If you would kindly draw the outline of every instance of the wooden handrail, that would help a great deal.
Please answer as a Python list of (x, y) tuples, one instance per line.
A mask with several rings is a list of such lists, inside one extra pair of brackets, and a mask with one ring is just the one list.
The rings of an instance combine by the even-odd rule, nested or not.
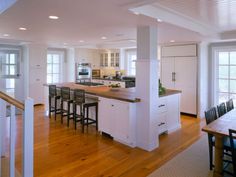
[(20, 109), (24, 110), (25, 108), (24, 104), (21, 102), (15, 99), (1, 91), (0, 92), (0, 98), (6, 101), (7, 102), (8, 102), (13, 105)]

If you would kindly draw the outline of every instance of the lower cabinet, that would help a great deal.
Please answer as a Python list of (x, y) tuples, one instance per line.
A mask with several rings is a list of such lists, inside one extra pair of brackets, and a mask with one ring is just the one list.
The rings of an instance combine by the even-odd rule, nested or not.
[(135, 130), (136, 126), (136, 104), (117, 100), (100, 97), (99, 98), (99, 112), (98, 127), (99, 131), (106, 133), (112, 136), (115, 140), (132, 147), (136, 146)]
[(159, 97), (158, 106), (158, 118), (157, 122), (158, 130), (159, 134), (165, 133), (165, 132), (169, 133), (181, 128), (180, 115), (180, 95), (179, 93), (177, 94), (169, 95), (167, 96)]

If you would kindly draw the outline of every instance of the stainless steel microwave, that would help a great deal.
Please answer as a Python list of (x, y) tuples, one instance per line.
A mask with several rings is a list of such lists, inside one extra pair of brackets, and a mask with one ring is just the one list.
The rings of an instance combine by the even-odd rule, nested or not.
[(75, 70), (76, 68), (76, 81), (83, 80), (91, 80), (92, 73), (90, 72), (92, 72), (91, 65), (90, 63), (76, 63)]

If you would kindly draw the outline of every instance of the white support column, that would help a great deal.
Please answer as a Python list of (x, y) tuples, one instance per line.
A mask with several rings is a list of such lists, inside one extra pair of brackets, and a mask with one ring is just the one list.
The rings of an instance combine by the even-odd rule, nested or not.
[(33, 159), (34, 139), (34, 106), (33, 108), (34, 103), (33, 99), (29, 98), (27, 98), (25, 102), (25, 107), (23, 121), (23, 176), (26, 177), (33, 177), (33, 171), (34, 163)]
[(137, 146), (148, 151), (151, 151), (159, 146), (159, 141), (157, 117), (158, 99), (158, 71), (157, 48), (157, 27), (145, 26), (140, 26), (137, 30), (137, 50), (136, 73), (136, 97), (141, 98), (141, 102), (137, 104), (137, 132), (136, 136), (137, 140)]
[(6, 132), (6, 102), (4, 100), (0, 99), (0, 157), (5, 156), (5, 152), (6, 152), (5, 148), (5, 144), (4, 140), (5, 142)]
[(16, 137), (15, 139), (16, 131), (16, 117), (15, 106), (11, 105), (11, 109), (10, 122), (10, 177), (15, 177), (15, 145)]

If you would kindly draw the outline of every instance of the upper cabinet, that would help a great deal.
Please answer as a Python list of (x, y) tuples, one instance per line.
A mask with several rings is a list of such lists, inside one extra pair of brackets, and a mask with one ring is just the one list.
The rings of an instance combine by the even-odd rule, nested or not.
[(104, 52), (106, 53), (101, 53), (100, 58), (100, 66), (103, 67), (120, 67), (120, 56), (119, 52)]

